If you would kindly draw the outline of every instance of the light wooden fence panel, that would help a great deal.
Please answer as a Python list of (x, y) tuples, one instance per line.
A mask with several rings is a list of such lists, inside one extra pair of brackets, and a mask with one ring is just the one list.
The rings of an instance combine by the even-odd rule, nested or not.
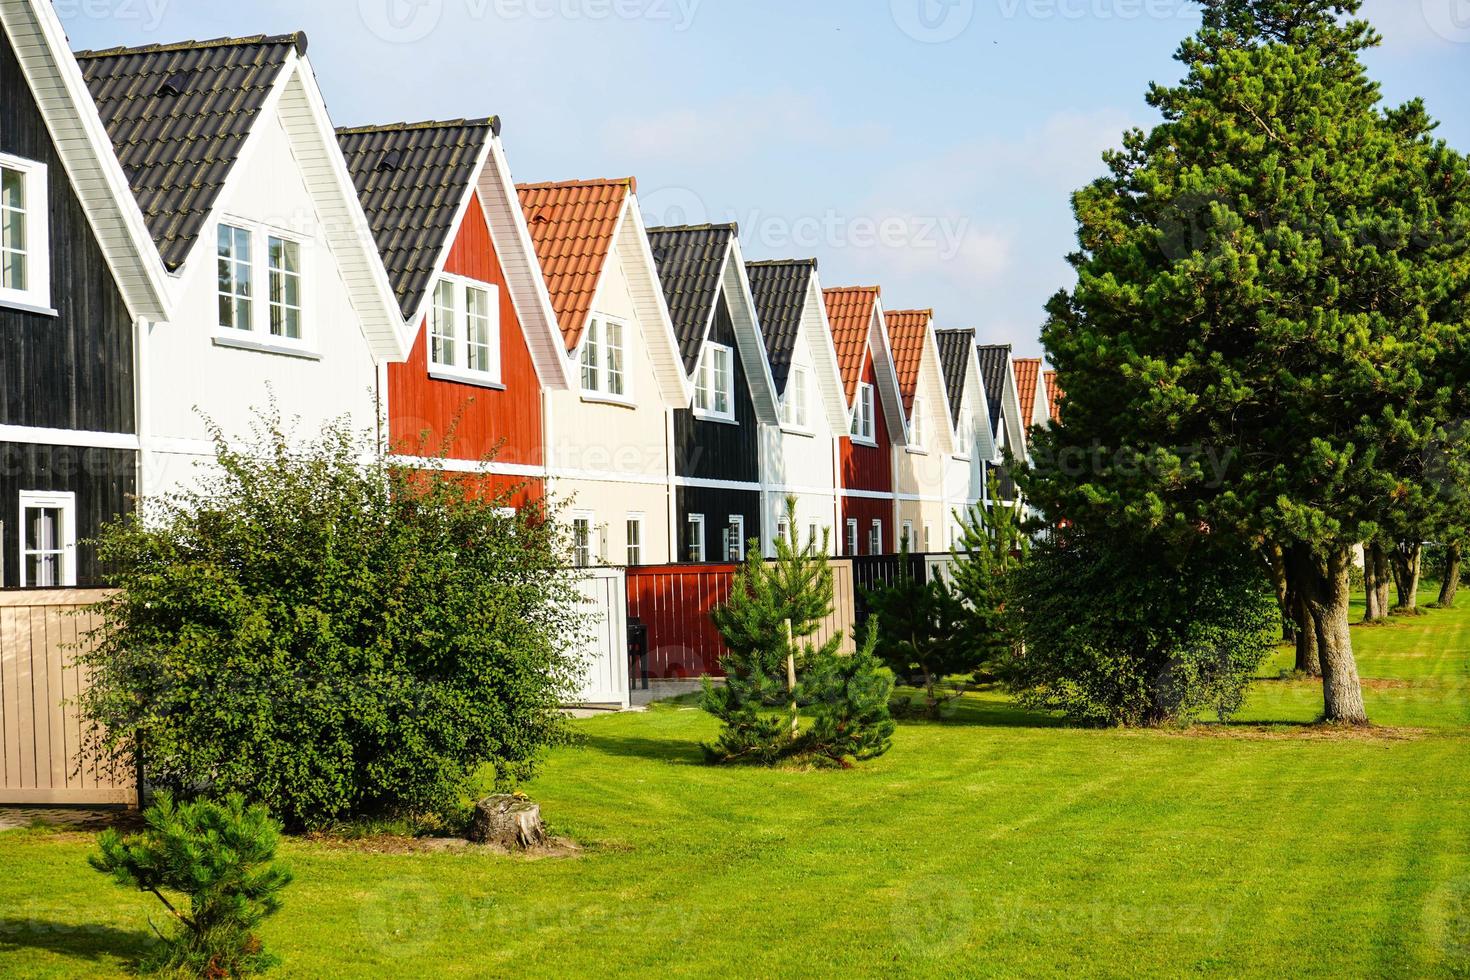
[(0, 804), (136, 804), (137, 776), (131, 760), (99, 759), (86, 755), (84, 746), (89, 727), (74, 703), (88, 682), (83, 670), (75, 664), (76, 648), (101, 621), (85, 608), (105, 598), (106, 592), (86, 590), (49, 591), (0, 592)]

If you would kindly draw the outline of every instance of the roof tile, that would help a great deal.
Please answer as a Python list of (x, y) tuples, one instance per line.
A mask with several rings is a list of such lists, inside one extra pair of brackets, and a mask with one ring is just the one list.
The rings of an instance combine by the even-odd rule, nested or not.
[(1009, 365), (1012, 349), (1011, 345), (981, 345), (977, 349), (982, 378), (984, 382), (992, 428), (993, 432), (999, 432), (1002, 416), (1003, 399), (1007, 376), (1012, 371)]
[(1023, 425), (1029, 427), (1034, 417), (1038, 380), (1041, 374), (1042, 366), (1042, 359), (1028, 359), (1018, 358), (1013, 360), (1018, 390)]
[(1051, 418), (1054, 423), (1061, 423), (1061, 404), (1066, 395), (1061, 387), (1055, 370), (1049, 370), (1043, 373), (1048, 395)]
[(906, 413), (911, 412), (918, 384), (927, 333), (933, 318), (933, 310), (890, 311), (886, 313), (886, 321), (897, 375)]
[(863, 372), (868, 340), (874, 311), (882, 293), (878, 286), (829, 288), (823, 291), (833, 340), (846, 390), (847, 401), (850, 405), (855, 398)]
[(636, 182), (630, 178), (517, 185), (518, 194), (568, 351), (578, 347), (600, 278), (630, 193), (636, 193)]
[(953, 420), (957, 427), (960, 423), (970, 356), (975, 344), (976, 336), (974, 329), (936, 331), (936, 340), (940, 356), (941, 370), (943, 374)]
[(746, 266), (753, 296), (778, 395), (784, 394), (813, 275), (818, 267), (815, 259), (750, 262)]
[(739, 234), (735, 224), (648, 228), (647, 233), (687, 373), (692, 375), (697, 368), (719, 293), (721, 279), (731, 244)]

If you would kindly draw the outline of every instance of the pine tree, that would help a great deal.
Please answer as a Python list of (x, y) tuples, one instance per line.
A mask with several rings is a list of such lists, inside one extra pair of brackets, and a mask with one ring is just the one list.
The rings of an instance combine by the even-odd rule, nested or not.
[(1025, 533), (1019, 506), (1000, 503), (996, 478), (992, 475), (990, 482), (990, 499), (995, 502), (987, 509), (972, 507), (961, 519), (961, 537), (953, 549), (952, 591), (963, 604), (965, 621), (958, 640), (968, 648), (966, 655), (978, 670), (997, 666), (1009, 658), (1018, 642), (1013, 610), (1010, 604), (1013, 579), (1029, 551), (1031, 541)]
[(939, 686), (946, 677), (975, 671), (982, 665), (967, 630), (968, 611), (960, 595), (940, 576), (928, 581), (913, 574), (906, 546), (901, 557), (898, 577), (893, 583), (881, 583), (867, 593), (866, 602), (875, 627), (868, 632), (877, 657), (888, 667), (897, 681), (924, 688), (926, 715), (937, 718), (946, 699), (939, 697)]

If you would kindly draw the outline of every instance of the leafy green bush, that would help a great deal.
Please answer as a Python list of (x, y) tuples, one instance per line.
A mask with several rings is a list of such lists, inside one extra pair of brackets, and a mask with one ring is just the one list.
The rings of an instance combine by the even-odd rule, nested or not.
[(237, 451), (217, 437), (217, 464), (197, 489), (150, 505), (147, 522), (131, 518), (106, 529), (98, 547), (120, 591), (99, 607), (105, 622), (85, 663), (94, 676), (82, 706), (104, 728), (106, 749), (140, 747), (151, 782), (180, 792), (243, 793), (247, 800), (266, 802), (293, 828), (357, 817), (454, 814), (478, 770), (490, 763), (502, 785), (532, 775), (541, 750), (567, 733), (558, 708), (580, 675), (581, 602), (556, 527), (535, 507), (508, 515), (505, 500), (433, 465), (406, 471), (342, 425), (328, 427), (313, 443), (293, 446), (278, 418), (261, 422), (254, 443)]
[(242, 977), (261, 971), (276, 962), (265, 950), (254, 931), (281, 907), (280, 893), (293, 879), (288, 869), (273, 863), (280, 831), (264, 806), (246, 806), (241, 795), (231, 794), (223, 804), (205, 801), (175, 805), (170, 795), (163, 793), (145, 815), (146, 829), (142, 834), (125, 838), (112, 829), (99, 836), (100, 853), (89, 856), (89, 863), (121, 885), (154, 894), (174, 918), (175, 928), (169, 933), (159, 932), (162, 941), (144, 965), (147, 970), (200, 977)]
[(1162, 550), (1141, 539), (1125, 540), (1073, 533), (1037, 546), (1017, 575), (1017, 595), (1024, 646), (1005, 665), (1008, 684), (1026, 705), (1063, 712), (1072, 721), (1087, 725), (1138, 726), (1190, 721), (1208, 709), (1224, 720), (1240, 708), (1246, 687), (1279, 638), (1279, 613), (1273, 589), (1253, 556), (1205, 549), (1185, 560), (1169, 561)]
[[(871, 631), (854, 656), (841, 655), (841, 633), (818, 646), (809, 641), (833, 609), (834, 584), (825, 549), (812, 542), (800, 548), (795, 532), (777, 541), (777, 559), (766, 563), (755, 546), (733, 582), (729, 600), (711, 615), (729, 651), (720, 663), (727, 676), (722, 686), (705, 677), (701, 706), (724, 724), (718, 741), (704, 747), (712, 762), (744, 761), (770, 765), (784, 758), (798, 757), (842, 765), (883, 754), (890, 747), (894, 726), (888, 707), (892, 684), (874, 655)], [(816, 716), (805, 733), (800, 729), (800, 712), (809, 708)], [(795, 529), (794, 502), (788, 502), (789, 526)], [(784, 705), (785, 715), (774, 715), (770, 708)]]

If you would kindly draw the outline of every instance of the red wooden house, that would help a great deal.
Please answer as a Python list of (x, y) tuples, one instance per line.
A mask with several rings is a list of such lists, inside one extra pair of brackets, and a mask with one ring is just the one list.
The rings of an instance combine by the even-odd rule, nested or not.
[(842, 502), (841, 554), (845, 556), (891, 554), (897, 550), (893, 462), (893, 446), (903, 446), (905, 428), (902, 403), (878, 287), (849, 287), (824, 290), (824, 295), (832, 337), (841, 368), (850, 415), (850, 434), (841, 440)]
[(378, 382), (390, 448), (406, 458), (447, 456), (447, 468), (483, 477), (480, 485), (492, 492), (508, 492), (515, 507), (544, 494), (542, 392), (571, 386), (562, 340), (499, 139), (499, 120), (493, 119), (392, 125), (339, 130), (339, 140), (399, 301), (410, 340), (408, 360), (383, 367)]

